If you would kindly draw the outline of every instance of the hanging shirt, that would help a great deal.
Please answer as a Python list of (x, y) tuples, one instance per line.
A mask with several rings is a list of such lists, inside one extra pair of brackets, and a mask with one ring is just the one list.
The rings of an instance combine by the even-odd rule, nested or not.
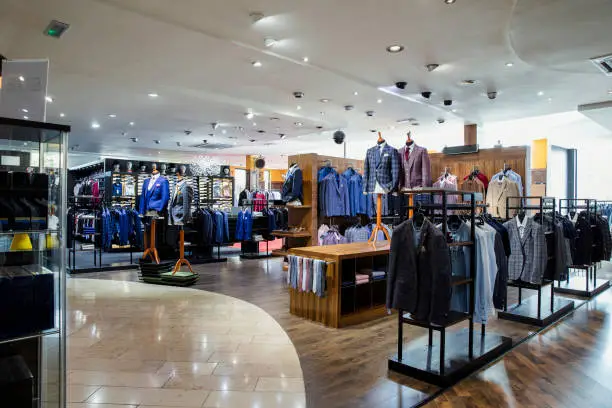
[(522, 223), (517, 215), (516, 219), (517, 225), (519, 232), (520, 238), (523, 239), (527, 222), (527, 218), (526, 216), (524, 217)]

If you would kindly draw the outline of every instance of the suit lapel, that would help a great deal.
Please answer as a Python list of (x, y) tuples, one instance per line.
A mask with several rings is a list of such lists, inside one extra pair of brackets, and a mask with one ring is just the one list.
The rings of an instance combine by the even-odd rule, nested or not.
[(377, 145), (376, 147), (374, 147), (375, 152), (374, 153), (376, 167), (378, 168), (381, 162), (381, 158), (380, 149)]
[(528, 218), (526, 223), (524, 233), (522, 238), (521, 239), (521, 243), (523, 246), (530, 235), (532, 230), (532, 226), (533, 220), (530, 218)]

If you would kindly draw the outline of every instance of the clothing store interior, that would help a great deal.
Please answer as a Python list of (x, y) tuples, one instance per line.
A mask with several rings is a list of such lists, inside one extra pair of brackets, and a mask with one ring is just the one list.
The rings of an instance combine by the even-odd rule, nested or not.
[(319, 1), (7, 0), (0, 7), (0, 388), (3, 407), (135, 408), (204, 407), (254, 408), (433, 407), (612, 407), (612, 289), (612, 188), (608, 185), (612, 144), (612, 2), (604, 0), (511, 0)]

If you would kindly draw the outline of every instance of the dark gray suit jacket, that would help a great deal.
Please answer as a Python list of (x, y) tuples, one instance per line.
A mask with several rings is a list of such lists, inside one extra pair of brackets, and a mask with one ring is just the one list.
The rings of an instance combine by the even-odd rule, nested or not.
[(183, 180), (178, 182), (174, 189), (170, 202), (169, 211), (171, 225), (182, 225), (191, 222), (191, 204), (193, 200), (193, 189), (187, 181)]
[(449, 313), (452, 295), (451, 278), (451, 261), (449, 248), (441, 231), (437, 230), (433, 224), (426, 219), (421, 230), (420, 242), (415, 246), (413, 220), (406, 220), (394, 230), (391, 242), (389, 270), (387, 284), (387, 307), (401, 310), (411, 313), (415, 319), (432, 322), (440, 322)]

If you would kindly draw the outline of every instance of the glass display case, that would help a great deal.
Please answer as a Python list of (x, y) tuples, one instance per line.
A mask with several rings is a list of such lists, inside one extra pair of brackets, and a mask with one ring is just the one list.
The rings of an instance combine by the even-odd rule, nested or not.
[(66, 220), (66, 177), (67, 143), (70, 128), (66, 126), (4, 118), (0, 118), (0, 393), (3, 407), (66, 407)]

